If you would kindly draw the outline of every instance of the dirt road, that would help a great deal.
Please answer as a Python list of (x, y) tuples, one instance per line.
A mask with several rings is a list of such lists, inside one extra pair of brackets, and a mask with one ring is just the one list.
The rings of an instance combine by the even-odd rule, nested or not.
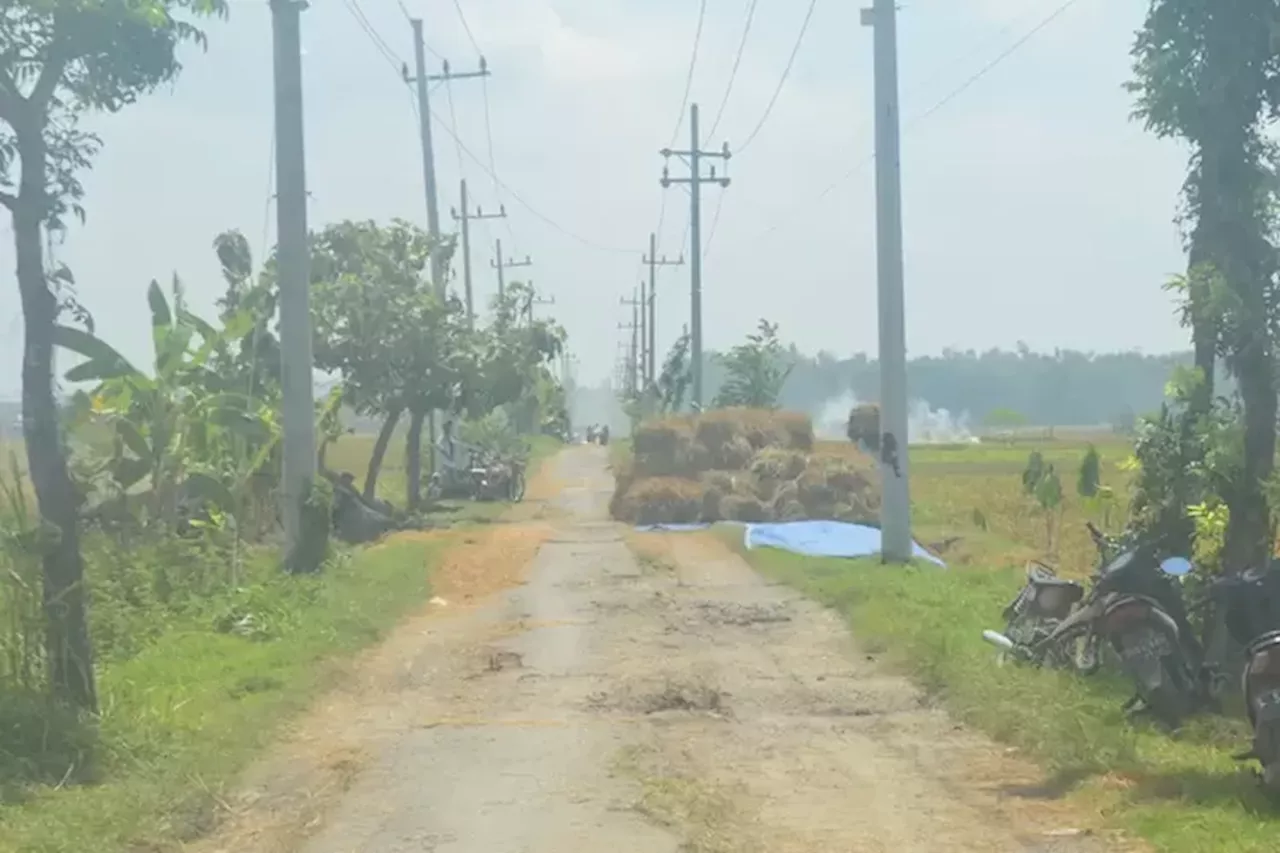
[(551, 853), (609, 851), (620, 853), (816, 853), (946, 851), (1092, 853), (1116, 848), (1060, 803), (1024, 799), (1007, 792), (1037, 780), (1033, 770), (950, 720), (911, 685), (854, 644), (837, 616), (755, 576), (739, 558), (703, 535), (671, 534), (659, 554), (639, 560), (604, 512), (611, 483), (599, 448), (574, 448), (557, 458), (563, 520), (555, 522), (522, 583), (473, 608), (454, 608), (413, 621), (381, 650), (363, 680), (315, 711), (293, 738), (255, 772), (224, 828), (201, 849), (314, 853)]

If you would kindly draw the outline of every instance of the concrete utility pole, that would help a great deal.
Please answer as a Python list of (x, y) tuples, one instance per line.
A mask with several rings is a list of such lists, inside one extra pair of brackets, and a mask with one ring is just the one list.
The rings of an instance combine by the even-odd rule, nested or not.
[(881, 518), (883, 559), (887, 562), (906, 562), (913, 553), (908, 480), (908, 431), (900, 156), (900, 127), (895, 0), (875, 0), (872, 9), (862, 9), (862, 24), (874, 28), (874, 76), (877, 228), (877, 266), (879, 318), (879, 362), (881, 378), (881, 465), (883, 496)]
[(498, 291), (499, 300), (503, 298), (505, 291), (505, 278), (504, 273), (506, 269), (532, 266), (532, 261), (528, 255), (521, 261), (516, 261), (509, 258), (503, 260), (501, 239), (495, 239), (495, 259), (490, 262), (491, 266), (497, 271)]
[(731, 156), (728, 143), (724, 143), (720, 151), (705, 151), (700, 148), (698, 113), (698, 104), (690, 104), (691, 147), (687, 152), (663, 148), (660, 152), (665, 159), (674, 155), (686, 161), (691, 172), (688, 178), (670, 178), (668, 165), (664, 165), (660, 183), (665, 188), (678, 183), (689, 183), (691, 203), (690, 218), (691, 324), (692, 328), (691, 357), (693, 374), (692, 405), (699, 411), (703, 403), (703, 350), (701, 292), (702, 257), (701, 240), (701, 184), (714, 183), (727, 188), (730, 183), (729, 177), (717, 177), (713, 164), (708, 178), (701, 174), (701, 158), (720, 158), (727, 164)]
[(649, 239), (649, 253), (643, 260), (649, 267), (649, 286), (647, 312), (648, 316), (647, 329), (648, 340), (647, 345), (647, 367), (648, 381), (657, 382), (656, 361), (656, 270), (657, 266), (674, 265), (683, 265), (684, 261), (683, 253), (676, 261), (668, 260), (664, 254), (659, 260), (656, 255), (656, 234), (651, 232)]
[(639, 339), (636, 371), (638, 375), (638, 386), (642, 389), (646, 387), (649, 380), (647, 373), (647, 360), (646, 307), (646, 284), (642, 281), (639, 285), (639, 294), (638, 299), (634, 291), (632, 298), (620, 298), (620, 304), (632, 306), (632, 324), (638, 331)]
[(437, 251), (440, 245), (440, 231), (429, 100), (429, 83), (459, 79), (486, 77), (490, 74), (485, 60), (482, 56), (479, 61), (479, 70), (472, 72), (452, 72), (447, 61), (443, 62), (443, 74), (427, 74), (425, 68), (425, 45), (422, 19), (411, 19), (414, 40), (415, 74), (411, 76), (406, 64), (402, 69), (402, 75), (406, 83), (416, 84), (423, 155), (423, 169), (428, 218), (428, 229), (434, 243), (431, 260), (433, 282), (439, 295), (443, 298), (446, 286), (446, 273), (441, 252)]
[(625, 350), (622, 366), (622, 384), (627, 395), (632, 397), (636, 395), (638, 388), (637, 376), (639, 355), (637, 349), (638, 326), (635, 320), (635, 316), (637, 312), (638, 300), (633, 300), (633, 321), (629, 324), (618, 324), (618, 330), (630, 332), (630, 344), (623, 344)]
[(316, 454), (311, 321), (309, 298), (310, 274), (307, 211), (300, 28), (300, 12), (308, 5), (298, 0), (271, 0), (274, 45), (275, 159), (280, 310), (283, 442), (282, 479), (282, 511), (286, 540), (286, 565), (295, 570), (294, 557), (303, 537), (301, 509), (316, 472)]
[[(442, 75), (428, 75), (425, 69), (425, 44), (422, 19), (410, 19), (414, 37), (415, 73), (411, 78), (407, 66), (402, 66), (402, 75), (406, 83), (412, 82), (416, 84), (423, 155), (423, 170), (428, 219), (428, 228), (433, 244), (430, 258), (432, 282), (441, 301), (446, 297), (447, 286), (444, 256), (441, 250), (441, 241), (428, 88), (431, 82), (474, 77), (485, 77), (489, 74), (484, 58), (479, 59), (479, 71), (454, 74), (450, 72), (448, 62), (444, 62)], [(437, 450), (437, 413), (433, 411), (428, 416), (429, 456), (433, 472), (438, 467)]]
[(526, 301), (524, 311), (525, 316), (528, 323), (532, 324), (534, 317), (534, 305), (554, 305), (555, 301), (554, 297), (544, 298), (538, 295), (531, 280), (528, 284), (530, 290), (530, 294)]
[(463, 178), (460, 182), (460, 194), (461, 214), (456, 208), (451, 210), (451, 217), (460, 224), (462, 246), (465, 301), (469, 326), (474, 324), (474, 310), (469, 225), (470, 220), (498, 219), (506, 217), (505, 207), (500, 204), (498, 213), (485, 214), (478, 205), (474, 213), (470, 213), (468, 207), (467, 181)]

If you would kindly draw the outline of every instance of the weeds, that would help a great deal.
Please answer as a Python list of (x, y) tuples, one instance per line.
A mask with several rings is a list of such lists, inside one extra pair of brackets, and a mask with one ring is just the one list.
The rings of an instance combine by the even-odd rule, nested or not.
[[(91, 726), (72, 715), (51, 718), (43, 701), (9, 689), (0, 690), (0, 817), (0, 852), (49, 853), (86, 849), (103, 852), (164, 849), (209, 831), (226, 801), (237, 773), (294, 713), (327, 684), (333, 669), (320, 664), (335, 654), (349, 653), (372, 643), (429, 595), (428, 570), (444, 542), (402, 539), (332, 563), (319, 575), (298, 579), (264, 568), (255, 582), (217, 596), (212, 603), (169, 611), (162, 639), (130, 655), (120, 652), (101, 667), (102, 717)], [(70, 786), (71, 780), (100, 782), (92, 786)]]

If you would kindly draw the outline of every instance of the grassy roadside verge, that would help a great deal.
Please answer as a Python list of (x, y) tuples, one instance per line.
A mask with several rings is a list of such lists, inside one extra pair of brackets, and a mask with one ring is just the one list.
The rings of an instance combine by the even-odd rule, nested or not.
[[(1150, 728), (1127, 726), (1118, 709), (1128, 694), (1121, 683), (994, 665), (994, 651), (980, 640), (981, 629), (996, 626), (1000, 612), (1020, 583), (1018, 571), (942, 571), (932, 568), (886, 568), (874, 560), (856, 561), (810, 559), (762, 548), (745, 554), (755, 568), (838, 610), (849, 619), (861, 641), (886, 652), (943, 700), (953, 715), (1042, 762), (1050, 774), (1042, 796), (1071, 795), (1107, 814), (1116, 824), (1150, 841), (1157, 850), (1173, 853), (1259, 853), (1276, 849), (1280, 832), (1280, 810), (1267, 805), (1229, 756), (1246, 742), (1243, 726), (1232, 720), (1209, 718), (1195, 721), (1175, 740)], [(741, 549), (740, 532), (726, 531), (727, 541)]]
[(78, 742), (90, 748), (101, 784), (37, 789), (23, 802), (0, 808), (0, 851), (19, 853), (167, 850), (209, 828), (217, 807), (239, 772), (294, 714), (331, 683), (341, 658), (380, 639), (403, 616), (420, 606), (429, 595), (429, 570), (444, 550), (439, 541), (393, 540), (340, 561), (318, 579), (281, 578), (256, 590), (256, 613), (269, 614), (275, 627), (269, 640), (217, 632), (206, 620), (177, 628), (135, 658), (103, 669), (99, 680), (103, 712), (97, 731), (77, 733)]

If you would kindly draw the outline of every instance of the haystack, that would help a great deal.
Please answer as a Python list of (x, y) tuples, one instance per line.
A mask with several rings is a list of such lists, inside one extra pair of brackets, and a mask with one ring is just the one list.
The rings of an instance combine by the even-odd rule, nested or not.
[(732, 520), (752, 523), (776, 520), (828, 519), (851, 521), (873, 520), (878, 514), (880, 497), (874, 461), (844, 444), (837, 453), (815, 446), (811, 420), (803, 414), (749, 409), (724, 409), (691, 416), (665, 418), (641, 424), (634, 433), (634, 461), (617, 473), (617, 488), (610, 508), (614, 518), (639, 524)]
[(612, 506), (615, 517), (638, 525), (692, 523), (698, 522), (702, 514), (703, 504), (703, 487), (698, 482), (677, 477), (648, 477), (636, 481), (623, 493), (616, 495)]

